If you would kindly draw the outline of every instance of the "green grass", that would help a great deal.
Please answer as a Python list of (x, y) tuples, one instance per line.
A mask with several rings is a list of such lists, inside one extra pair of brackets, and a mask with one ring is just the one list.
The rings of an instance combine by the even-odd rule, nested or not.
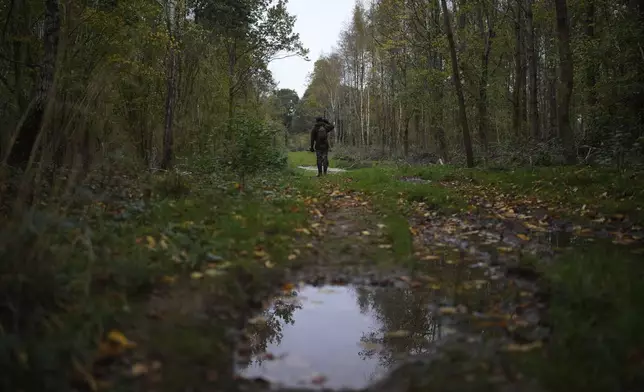
[[(316, 156), (314, 152), (307, 151), (288, 152), (289, 167), (296, 168), (299, 166), (309, 166), (316, 167)], [(371, 164), (366, 162), (350, 162), (340, 159), (335, 159), (332, 150), (329, 154), (329, 166), (333, 168), (342, 168), (347, 170), (367, 166), (371, 166)]]
[[(481, 185), (496, 189), (502, 193), (514, 194), (520, 196), (536, 196), (553, 206), (560, 206), (569, 211), (584, 209), (602, 213), (606, 215), (623, 214), (635, 223), (644, 223), (644, 173), (632, 171), (621, 172), (611, 169), (595, 168), (578, 166), (566, 167), (544, 167), (509, 169), (468, 169), (445, 165), (420, 166), (408, 165), (398, 166), (385, 162), (371, 168), (353, 170), (347, 175), (356, 178), (364, 189), (382, 191), (390, 196), (403, 191), (407, 199), (430, 202), (438, 207), (462, 208), (465, 195), (447, 190), (440, 190), (440, 181), (457, 181), (463, 184)], [(404, 176), (410, 176), (432, 181), (432, 184), (403, 184), (395, 180)], [(291, 153), (288, 158), (294, 162), (304, 159), (298, 153)]]
[(644, 328), (644, 315), (641, 310), (644, 306), (644, 267), (639, 256), (622, 247), (603, 243), (583, 248), (577, 248), (566, 253), (552, 264), (541, 268), (551, 290), (549, 318), (553, 333), (545, 353), (530, 357), (528, 365), (551, 391), (583, 390), (588, 391), (634, 391), (644, 383), (644, 336), (641, 332)]
[(633, 222), (644, 222), (644, 172), (620, 172), (610, 169), (583, 167), (557, 167), (525, 168), (506, 170), (476, 169), (467, 169), (436, 165), (429, 167), (415, 167), (411, 166), (400, 170), (415, 174), (421, 178), (439, 181), (452, 180), (460, 180), (493, 187), (505, 193), (536, 196), (553, 205), (559, 204), (570, 210), (579, 209), (583, 206), (605, 214), (614, 214), (619, 213), (628, 215)]
[[(407, 261), (413, 252), (412, 239), (409, 230), (408, 215), (410, 202), (423, 202), (431, 208), (448, 212), (458, 211), (466, 207), (466, 203), (453, 191), (438, 184), (418, 184), (401, 181), (401, 176), (414, 176), (420, 168), (399, 167), (386, 163), (376, 167), (353, 169), (346, 172), (330, 175), (321, 181), (327, 181), (344, 191), (356, 191), (365, 192), (372, 199), (378, 215), (388, 227), (388, 233), (397, 261)], [(289, 157), (289, 166), (294, 167), (308, 164), (312, 161), (315, 165), (315, 156), (310, 157), (301, 152), (290, 152)], [(314, 180), (311, 184), (317, 184)]]
[[(8, 223), (0, 234), (0, 272), (2, 281), (0, 293), (11, 311), (0, 311), (0, 363), (7, 375), (0, 384), (3, 390), (63, 390), (68, 381), (66, 375), (73, 357), (83, 364), (89, 363), (102, 332), (114, 327), (122, 329), (133, 316), (131, 312), (156, 288), (164, 287), (163, 280), (169, 276), (188, 276), (195, 271), (204, 271), (214, 265), (228, 264), (232, 275), (227, 284), (239, 295), (241, 289), (234, 283), (236, 270), (252, 278), (250, 283), (269, 284), (264, 265), (269, 259), (276, 271), (289, 265), (287, 258), (290, 245), (294, 239), (293, 228), (302, 225), (308, 217), (295, 191), (288, 188), (303, 182), (300, 192), (306, 193), (307, 186), (301, 177), (286, 173), (272, 175), (270, 180), (256, 181), (242, 194), (232, 183), (199, 175), (176, 177), (172, 174), (140, 179), (131, 182), (134, 194), (141, 183), (154, 189), (153, 197), (146, 204), (136, 196), (107, 203), (89, 202), (77, 203), (74, 208), (63, 213), (58, 209), (39, 210)], [(252, 295), (247, 281), (243, 295)], [(267, 253), (260, 260), (256, 251)]]

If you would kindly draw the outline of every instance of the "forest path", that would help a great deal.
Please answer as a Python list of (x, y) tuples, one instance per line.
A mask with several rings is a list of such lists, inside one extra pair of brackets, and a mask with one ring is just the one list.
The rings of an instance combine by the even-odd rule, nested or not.
[[(275, 200), (276, 212), (268, 218), (277, 221), (292, 212), (304, 215), (301, 221), (282, 224), (282, 235), (266, 228), (259, 233), (265, 240), (240, 253), (240, 260), (225, 261), (210, 256), (203, 272), (179, 277), (170, 289), (161, 289), (133, 313), (142, 317), (133, 319), (125, 333), (140, 345), (123, 369), (130, 381), (135, 372), (136, 391), (269, 390), (294, 391), (320, 389), (401, 392), (432, 389), (442, 391), (541, 391), (529, 362), (543, 365), (550, 329), (546, 311), (550, 297), (534, 260), (547, 264), (557, 253), (576, 244), (586, 246), (595, 240), (591, 234), (608, 232), (615, 243), (626, 242), (639, 234), (619, 235), (603, 226), (593, 230), (561, 219), (537, 199), (495, 194), (486, 188), (487, 194), (470, 197), (471, 206), (458, 212), (445, 210), (434, 204), (360, 189), (362, 179), (349, 173), (301, 181), (290, 178), (287, 186), (267, 185), (260, 193)], [(232, 213), (230, 222), (241, 222), (239, 234), (247, 238), (249, 219), (266, 222), (266, 218), (243, 217), (243, 206)], [(419, 187), (452, 187), (468, 197), (470, 191), (458, 184), (417, 183), (412, 184), (407, 193)], [(289, 237), (291, 244), (281, 253), (272, 253), (267, 244), (281, 237)]]
[[(439, 391), (541, 390), (514, 365), (514, 355), (540, 349), (546, 333), (540, 326), (540, 305), (536, 298), (539, 288), (533, 281), (507, 276), (503, 268), (480, 254), (477, 243), (463, 244), (460, 230), (443, 236), (437, 234), (440, 228), (449, 231), (455, 222), (436, 214), (417, 211), (410, 219), (408, 228), (414, 240), (408, 255), (400, 255), (391, 241), (398, 235), (384, 223), (386, 219), (365, 193), (344, 188), (341, 181), (318, 179), (319, 197), (307, 200), (310, 216), (309, 227), (300, 229), (299, 251), (300, 267), (291, 271), (281, 294), (247, 324), (237, 354), (242, 363), (240, 374), (251, 380), (238, 385), (243, 389), (254, 391), (279, 386), (286, 392), (321, 388), (397, 392), (421, 390), (430, 386)], [(368, 319), (366, 323), (352, 321), (355, 315)], [(303, 347), (299, 338), (307, 335), (311, 337)], [(358, 338), (346, 340), (348, 335)]]

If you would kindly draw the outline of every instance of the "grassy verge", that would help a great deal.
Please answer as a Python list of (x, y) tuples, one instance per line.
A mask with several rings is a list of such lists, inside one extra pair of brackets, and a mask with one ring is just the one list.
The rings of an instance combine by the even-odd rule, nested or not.
[[(97, 354), (98, 343), (107, 330), (122, 328), (152, 291), (173, 284), (184, 277), (191, 281), (204, 281), (228, 271), (242, 271), (249, 280), (262, 281), (266, 270), (277, 270), (289, 263), (287, 257), (293, 237), (293, 229), (308, 219), (297, 192), (287, 184), (297, 184), (299, 177), (279, 174), (269, 181), (256, 182), (252, 189), (240, 194), (234, 183), (199, 176), (170, 174), (136, 179), (130, 182), (131, 189), (121, 188), (118, 193), (129, 193), (130, 197), (78, 202), (71, 211), (52, 208), (37, 210), (7, 224), (0, 234), (0, 257), (1, 295), (4, 301), (0, 306), (0, 364), (5, 371), (1, 384), (3, 390), (64, 390), (69, 382), (68, 371), (73, 365), (88, 368)], [(152, 197), (143, 202), (137, 189), (142, 184), (153, 189)], [(183, 340), (176, 335), (173, 343), (190, 345), (195, 339)]]
[(587, 391), (636, 391), (644, 382), (644, 336), (640, 333), (644, 327), (644, 316), (641, 311), (644, 304), (644, 269), (639, 257), (622, 248), (608, 244), (599, 244), (585, 248), (572, 250), (562, 256), (553, 264), (542, 268), (545, 277), (551, 289), (551, 297), (549, 307), (549, 320), (553, 333), (545, 351), (530, 358), (527, 364), (533, 373), (541, 379), (549, 390), (556, 391), (582, 390)]
[(410, 166), (402, 170), (413, 173), (423, 179), (438, 181), (465, 181), (494, 188), (503, 193), (536, 196), (554, 205), (560, 204), (570, 210), (581, 210), (611, 214), (627, 214), (633, 222), (644, 223), (644, 172), (620, 172), (610, 169), (583, 167), (554, 167), (524, 168), (503, 170), (481, 169), (466, 169), (447, 166), (415, 167)]

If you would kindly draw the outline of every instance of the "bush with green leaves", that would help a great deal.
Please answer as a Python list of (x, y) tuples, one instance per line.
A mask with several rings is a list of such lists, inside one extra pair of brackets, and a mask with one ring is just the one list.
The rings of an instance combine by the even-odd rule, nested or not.
[(279, 130), (273, 129), (263, 121), (250, 117), (240, 117), (233, 118), (230, 128), (231, 137), (227, 144), (222, 158), (226, 166), (237, 176), (238, 180), (243, 188), (246, 179), (266, 170), (281, 169), (287, 166), (287, 157), (277, 146), (276, 140), (279, 136)]

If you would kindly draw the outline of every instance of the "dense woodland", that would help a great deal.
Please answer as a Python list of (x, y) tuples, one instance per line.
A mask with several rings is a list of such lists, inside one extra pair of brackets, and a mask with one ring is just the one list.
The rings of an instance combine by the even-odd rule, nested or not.
[(352, 18), (341, 36), (337, 49), (316, 62), (309, 87), (302, 100), (295, 123), (297, 129), (304, 128), (308, 113), (326, 111), (338, 125), (337, 139), (343, 144), (370, 150), (370, 156), (406, 156), (428, 153), (445, 161), (472, 164), (495, 161), (502, 164), (537, 165), (580, 162), (617, 165), (641, 163), (644, 145), (644, 53), (641, 42), (644, 31), (644, 3), (640, 1), (567, 0), (457, 0), (373, 0), (355, 7)]
[(150, 168), (169, 168), (180, 158), (209, 157), (239, 165), (241, 151), (258, 138), (276, 148), (288, 143), (289, 135), (309, 130), (312, 117), (324, 113), (337, 124), (337, 142), (380, 157), (423, 155), (471, 165), (493, 161), (506, 164), (600, 163), (621, 166), (641, 163), (644, 146), (644, 50), (640, 42), (644, 28), (644, 5), (643, 1), (613, 2), (594, 0), (497, 1), (387, 0), (358, 2), (335, 51), (316, 61), (309, 86), (301, 101), (293, 90), (277, 89), (267, 65), (280, 57), (308, 55), (293, 28), (295, 18), (286, 12), (286, 1), (254, 0), (95, 0), (4, 0), (0, 6), (2, 25), (0, 49), (0, 155), (3, 163), (16, 169), (75, 168), (82, 172), (119, 155)]
[(294, 17), (286, 12), (286, 1), (254, 0), (127, 0), (5, 0), (0, 3), (1, 38), (0, 47), (0, 153), (2, 163), (25, 172), (33, 179), (41, 172), (53, 173), (70, 169), (80, 175), (95, 167), (118, 161), (129, 167), (171, 168), (178, 160), (199, 157), (216, 158), (236, 165), (244, 158), (240, 149), (252, 144), (249, 140), (281, 146), (284, 139), (284, 106), (292, 96), (278, 93), (267, 64), (283, 56), (305, 56), (307, 52), (293, 31)]

